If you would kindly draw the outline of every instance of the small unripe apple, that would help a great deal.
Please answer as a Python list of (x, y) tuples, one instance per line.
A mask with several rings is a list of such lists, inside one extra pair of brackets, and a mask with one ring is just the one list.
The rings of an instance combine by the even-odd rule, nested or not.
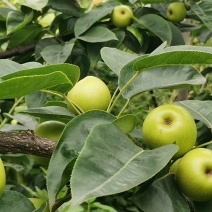
[(186, 16), (186, 9), (184, 5), (185, 4), (183, 4), (179, 2), (175, 2), (171, 3), (168, 7), (166, 12), (166, 16), (169, 21), (176, 22), (180, 22), (184, 20)]
[(6, 182), (6, 175), (3, 163), (0, 157), (0, 198), (2, 194), (3, 193)]
[[(96, 77), (92, 76), (88, 76), (76, 83), (76, 85), (68, 92), (67, 97), (67, 99), (79, 108), (84, 112), (96, 109), (102, 110), (106, 110), (109, 104), (111, 99), (111, 95), (109, 90), (106, 84), (100, 79)], [(68, 107), (72, 112), (76, 113), (76, 112), (73, 107), (69, 104), (68, 103)]]
[(182, 156), (190, 150), (195, 145), (197, 136), (197, 130), (195, 122), (193, 118), (189, 112), (184, 108), (175, 104), (166, 104), (158, 107), (152, 110), (146, 117), (143, 123), (142, 131), (144, 140), (148, 147), (152, 149), (165, 145), (175, 143), (179, 148), (178, 152), (174, 156), (174, 160)]
[(130, 24), (133, 17), (133, 13), (130, 7), (129, 7), (125, 5), (119, 5), (115, 7), (114, 8), (111, 15), (111, 20), (114, 25), (119, 28), (122, 28), (128, 26)]
[(191, 199), (192, 200), (201, 202), (206, 201), (212, 200), (212, 151), (208, 149), (202, 148), (197, 148), (190, 151), (186, 154), (183, 156), (178, 165), (178, 166), (176, 174), (176, 181), (178, 186), (184, 195)]
[[(34, 131), (34, 134), (39, 137), (44, 138), (46, 138), (56, 142), (58, 142), (62, 134), (63, 130), (65, 126), (65, 124), (61, 122), (53, 120), (51, 120), (43, 122), (36, 127)], [(31, 155), (31, 156), (35, 161), (44, 166), (48, 166), (49, 162), (50, 159), (48, 158), (43, 157), (39, 156)]]

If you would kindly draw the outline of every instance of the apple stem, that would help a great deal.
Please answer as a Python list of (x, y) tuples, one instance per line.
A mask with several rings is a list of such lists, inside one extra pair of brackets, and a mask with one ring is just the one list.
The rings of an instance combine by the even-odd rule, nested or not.
[[(24, 97), (20, 97), (22, 98), (17, 99), (10, 110), (9, 110), (8, 114), (12, 114), (12, 113), (16, 107), (22, 100)], [(7, 123), (8, 119), (6, 116), (1, 123), (0, 126), (1, 129), (4, 125), (5, 124)]]
[(210, 141), (205, 143), (204, 143), (200, 145), (194, 147), (194, 149), (197, 148), (199, 148), (212, 144), (212, 141)]
[(63, 94), (55, 91), (45, 90), (40, 90), (43, 92), (48, 93), (59, 96), (60, 97), (67, 101), (70, 105), (71, 103), (71, 105), (76, 111), (79, 115), (83, 113), (83, 111), (80, 111), (67, 97)]
[(119, 118), (125, 109), (128, 105), (130, 101), (130, 99), (128, 99), (123, 107), (117, 116), (117, 118)]
[(140, 25), (144, 28), (149, 30), (150, 31), (152, 30), (146, 26), (143, 22), (134, 16), (133, 15), (132, 20)]
[(121, 96), (125, 90), (134, 80), (140, 73), (141, 72), (136, 72), (136, 74), (125, 84), (116, 97), (115, 97), (113, 102), (107, 111), (107, 112), (111, 112), (117, 101)]
[(115, 97), (117, 94), (119, 90), (119, 87), (117, 87), (114, 93), (113, 94), (113, 95), (108, 106), (107, 111), (108, 113), (109, 111), (109, 109), (112, 103), (115, 98)]

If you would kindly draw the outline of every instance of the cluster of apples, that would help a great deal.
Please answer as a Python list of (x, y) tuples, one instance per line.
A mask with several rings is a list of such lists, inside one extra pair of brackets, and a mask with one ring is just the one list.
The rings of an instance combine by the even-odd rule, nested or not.
[[(131, 8), (125, 5), (119, 5), (115, 7), (114, 8), (111, 15), (111, 20), (115, 27), (122, 28), (129, 26), (132, 20), (136, 21), (136, 18), (135, 18), (131, 9)], [(172, 2), (168, 7), (166, 11), (166, 17), (169, 21), (174, 22), (180, 22), (184, 20), (186, 16), (186, 8), (184, 4), (179, 2)]]
[[(205, 201), (212, 200), (212, 151), (205, 148), (195, 148), (197, 136), (197, 128), (193, 117), (185, 108), (176, 104), (164, 104), (156, 108), (149, 112), (144, 121), (142, 127), (142, 133), (144, 141), (149, 148), (152, 149), (165, 145), (172, 144), (172, 143), (176, 144), (179, 148), (178, 152), (173, 157), (170, 172), (175, 174), (175, 178), (178, 186), (184, 195), (185, 195), (192, 200), (197, 201)], [(110, 104), (111, 96), (110, 92), (106, 84), (99, 78), (92, 76), (87, 76), (76, 84), (68, 93), (67, 98), (69, 100), (68, 107), (72, 112), (76, 113), (75, 109), (69, 105), (73, 105), (82, 112), (84, 112), (95, 109), (106, 110)]]
[(195, 148), (195, 146), (197, 135), (197, 131), (195, 122), (191, 114), (184, 108), (178, 105), (174, 104), (165, 104), (167, 105), (162, 105), (154, 109), (148, 114), (143, 123), (142, 131), (144, 140), (148, 147), (152, 149), (165, 145), (173, 143), (177, 145), (179, 148), (178, 152), (173, 156), (173, 162), (170, 168), (171, 173), (175, 174), (176, 183), (183, 194), (187, 197), (194, 201), (199, 201), (199, 202), (212, 200), (212, 152), (210, 149), (202, 148)]

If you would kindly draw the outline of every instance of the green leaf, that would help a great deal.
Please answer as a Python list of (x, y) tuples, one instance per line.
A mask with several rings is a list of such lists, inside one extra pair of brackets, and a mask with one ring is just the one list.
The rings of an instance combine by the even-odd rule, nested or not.
[(101, 5), (87, 13), (84, 13), (76, 22), (74, 30), (75, 34), (75, 37), (78, 37), (86, 31), (95, 23), (109, 14), (110, 14), (115, 6), (119, 4), (115, 1), (109, 1)]
[(115, 73), (118, 75), (119, 75), (122, 68), (125, 65), (129, 62), (138, 57), (137, 55), (122, 51), (118, 49), (114, 48), (105, 47), (101, 49), (101, 56), (104, 61), (109, 68)]
[[(18, 98), (43, 89), (48, 89), (52, 87), (53, 87), (61, 92), (66, 90), (70, 90), (73, 85), (66, 75), (61, 72), (58, 71), (51, 74), (34, 75), (18, 77), (6, 80), (0, 83), (0, 99)], [(60, 86), (63, 85), (63, 88)], [(57, 87), (54, 86), (58, 86), (58, 89), (57, 88)]]
[(64, 63), (70, 55), (72, 51), (74, 44), (74, 43), (70, 42), (72, 43), (67, 43), (64, 45), (51, 45), (46, 47), (42, 50), (41, 55), (45, 61), (49, 64), (55, 64)]
[(176, 102), (176, 104), (180, 105), (187, 109), (192, 115), (194, 118), (195, 119), (200, 121), (204, 123), (208, 128), (212, 128), (212, 101), (207, 101), (191, 100), (188, 100), (184, 101)]
[(75, 164), (71, 178), (72, 192), (72, 204), (77, 205), (90, 198), (110, 195), (126, 191), (146, 181), (156, 175), (160, 170), (164, 168), (171, 159), (173, 155), (177, 152), (178, 148), (176, 145), (170, 145), (152, 150), (144, 150), (137, 146), (118, 128), (112, 124), (99, 124), (93, 128), (87, 139), (85, 144)]
[(79, 16), (81, 15), (82, 11), (82, 9), (78, 7), (75, 3), (76, 2), (64, 0), (57, 1), (59, 0), (49, 0), (47, 6), (49, 6), (58, 11), (61, 11), (62, 13), (66, 13), (72, 16), (80, 17)]
[[(54, 204), (56, 196), (59, 191), (61, 185), (61, 181), (63, 176), (63, 173), (68, 165), (76, 158), (84, 145), (86, 139), (92, 128), (96, 125), (103, 123), (110, 123), (116, 118), (110, 114), (103, 111), (93, 111), (87, 112), (83, 114), (72, 119), (67, 125), (64, 130), (64, 132), (54, 151), (52, 156), (50, 162), (47, 175), (47, 186), (50, 205)], [(69, 172), (69, 180), (71, 173), (71, 169)]]
[(193, 46), (184, 45), (180, 46), (168, 47), (160, 51), (157, 51), (147, 57), (142, 57), (138, 58), (138, 59), (133, 66), (134, 71), (141, 71), (158, 67), (172, 65), (182, 65), (203, 64), (212, 64), (212, 48), (210, 47), (205, 47)]
[(117, 40), (117, 39), (114, 33), (105, 27), (100, 26), (96, 26), (91, 28), (86, 32), (77, 38), (79, 39), (87, 42), (94, 43), (100, 42), (104, 42), (112, 40)]
[(123, 94), (123, 98), (129, 99), (139, 93), (150, 90), (162, 88), (167, 88), (182, 87), (190, 85), (196, 85), (205, 83), (205, 79), (194, 67), (190, 66), (166, 66), (145, 71), (135, 74), (133, 74), (133, 67), (132, 69), (133, 63), (129, 63), (128, 65), (123, 68), (120, 74), (119, 85), (119, 86), (121, 90), (132, 77), (133, 81), (130, 84), (125, 90)]
[(128, 114), (123, 116), (122, 116), (113, 121), (112, 123), (118, 127), (126, 134), (130, 133), (135, 127), (137, 122), (137, 117), (133, 114)]
[(25, 0), (22, 4), (35, 10), (40, 10), (46, 6), (48, 2), (48, 0)]
[(47, 106), (45, 107), (31, 108), (22, 112), (36, 117), (43, 118), (51, 120), (59, 120), (57, 121), (64, 120), (68, 120), (72, 119), (75, 115), (72, 113), (67, 109), (63, 107), (57, 106)]
[(1, 59), (0, 62), (0, 77), (6, 76), (7, 75), (11, 73), (17, 72), (18, 71), (26, 69), (23, 65), (17, 63), (8, 59)]
[(43, 105), (46, 100), (47, 94), (43, 92), (37, 91), (39, 92), (35, 92), (30, 94), (25, 97), (25, 100), (27, 108), (31, 108), (40, 107)]
[(170, 22), (168, 22), (169, 25), (171, 29), (172, 34), (172, 38), (170, 46), (183, 45), (185, 45), (185, 43), (184, 39), (182, 35), (182, 33), (179, 28), (172, 23)]
[(0, 10), (0, 20), (2, 21), (6, 21), (7, 16), (10, 11), (13, 11), (11, 9), (7, 8), (5, 8), (1, 7)]
[(38, 38), (38, 36), (41, 32), (42, 31), (42, 27), (38, 25), (31, 25), (33, 26), (28, 26), (25, 28), (19, 30), (13, 34), (11, 36), (9, 41), (8, 48), (14, 48), (20, 45), (28, 45), (32, 44), (36, 42)]
[[(143, 27), (147, 29), (151, 32), (155, 34), (157, 36), (163, 41), (167, 41), (167, 44), (170, 45), (172, 40), (172, 32), (168, 22), (163, 18), (157, 15), (153, 14), (148, 14), (141, 17), (140, 20), (142, 23)], [(159, 26), (161, 27), (158, 27)]]
[(33, 18), (33, 11), (29, 12), (31, 13), (24, 14), (16, 10), (17, 11), (12, 11), (8, 13), (6, 24), (7, 26), (7, 34), (10, 34), (15, 32), (19, 30), (28, 24)]
[(170, 2), (174, 2), (177, 0), (139, 0), (143, 3), (146, 4), (157, 3), (155, 4), (160, 3)]
[(179, 190), (173, 178), (173, 176), (169, 175), (166, 177), (156, 181), (143, 193), (142, 194), (132, 198), (133, 202), (143, 211), (147, 212), (160, 211), (164, 211), (165, 207), (166, 211), (173, 212), (190, 212), (190, 209), (185, 199)]
[(1, 197), (0, 199), (0, 203), (1, 211), (16, 212), (18, 208), (18, 211), (25, 212), (34, 211), (35, 209), (33, 205), (29, 199), (20, 193), (15, 191), (5, 191)]
[(41, 58), (41, 54), (40, 54), (43, 50), (45, 47), (53, 45), (57, 45), (59, 44), (57, 40), (53, 38), (43, 38), (45, 39), (41, 39), (36, 45), (35, 52), (35, 60), (37, 61)]
[(212, 1), (210, 0), (208, 0), (200, 1), (198, 4), (193, 1), (194, 0), (189, 0), (189, 4), (191, 8), (191, 9), (205, 25), (210, 31), (211, 33), (212, 31), (212, 15), (211, 17), (212, 9)]
[(27, 95), (34, 92), (39, 91), (43, 89), (48, 89), (59, 92), (64, 93), (68, 92), (79, 79), (80, 71), (78, 67), (74, 65), (68, 64), (60, 64), (56, 65), (52, 65), (29, 69), (19, 71), (15, 70), (16, 72), (6, 75), (1, 78), (5, 81), (0, 82), (0, 99), (7, 98), (16, 98)]
[[(27, 70), (25, 66), (25, 70), (17, 71), (10, 74), (6, 75), (1, 78), (4, 80), (6, 80), (18, 77), (30, 76), (35, 75), (39, 75), (52, 74), (58, 72), (62, 73), (67, 76), (67, 78), (71, 81), (73, 85), (79, 80), (80, 72), (79, 68), (77, 66), (70, 64), (57, 64), (55, 65), (48, 65), (34, 68), (28, 69)], [(64, 82), (65, 84), (65, 81)]]

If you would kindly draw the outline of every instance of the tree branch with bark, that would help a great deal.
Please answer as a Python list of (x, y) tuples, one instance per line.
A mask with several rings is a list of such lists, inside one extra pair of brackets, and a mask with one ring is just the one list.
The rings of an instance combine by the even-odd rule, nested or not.
[(19, 46), (13, 49), (9, 49), (2, 52), (0, 52), (0, 59), (5, 59), (13, 57), (18, 55), (22, 55), (27, 53), (33, 50), (35, 50), (36, 44), (30, 44), (32, 45), (23, 46)]
[(45, 157), (50, 158), (57, 143), (53, 141), (45, 138), (41, 138), (34, 135), (33, 131), (29, 130), (18, 133), (16, 132), (6, 132), (0, 131), (0, 152), (1, 154), (8, 153), (19, 153), (28, 154)]

